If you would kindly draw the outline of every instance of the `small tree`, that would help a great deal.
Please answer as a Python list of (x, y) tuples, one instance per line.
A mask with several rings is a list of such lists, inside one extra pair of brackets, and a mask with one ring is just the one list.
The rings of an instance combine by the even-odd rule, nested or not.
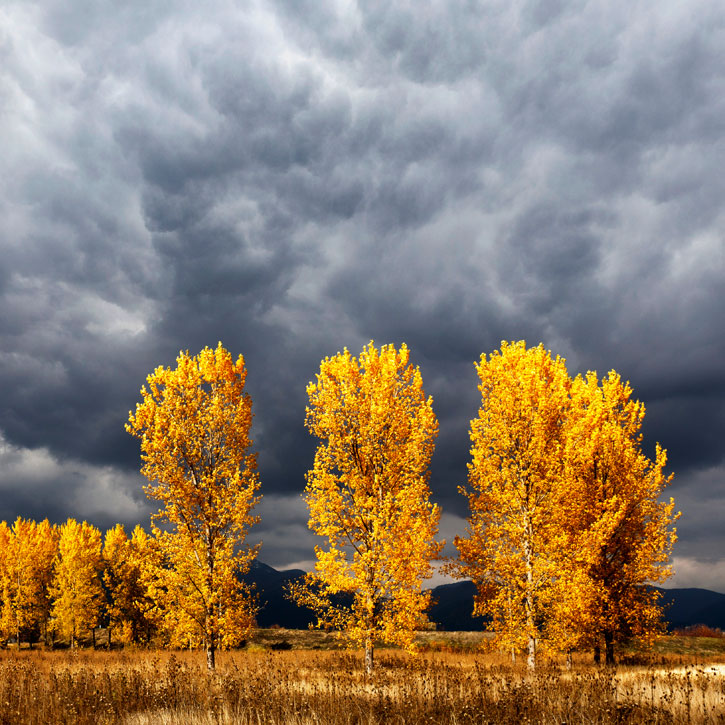
[(175, 369), (159, 367), (147, 378), (149, 387), (141, 390), (143, 400), (130, 415), (126, 430), (141, 440), (143, 472), (150, 482), (144, 489), (148, 496), (159, 501), (162, 507), (154, 516), (152, 526), (161, 561), (159, 594), (165, 594), (165, 615), (177, 630), (182, 627), (186, 636), (205, 645), (209, 670), (215, 668), (215, 652), (219, 646), (228, 646), (244, 638), (253, 622), (255, 609), (252, 599), (239, 580), (257, 554), (258, 547), (243, 547), (249, 527), (258, 520), (251, 513), (259, 487), (255, 455), (250, 452), (251, 400), (244, 390), (247, 371), (241, 354), (235, 363), (220, 342), (215, 351), (205, 347), (197, 357), (180, 352)]
[(308, 472), (305, 496), (310, 512), (309, 527), (327, 540), (326, 548), (316, 547), (316, 571), (292, 591), (296, 601), (313, 609), (318, 617), (317, 626), (334, 628), (365, 649), (365, 667), (369, 676), (373, 668), (373, 645), (376, 638), (412, 649), (413, 631), (427, 621), (425, 612), (430, 603), (430, 594), (421, 590), (423, 580), (431, 574), (431, 561), (439, 554), (442, 544), (435, 541), (440, 510), (429, 501), (428, 470), (438, 428), (430, 397), (424, 395), (420, 370), (409, 364), (408, 347), (383, 346), (379, 351), (371, 341), (357, 360), (347, 351), (322, 361), (317, 380), (307, 387), (310, 403), (306, 413), (306, 427), (321, 440), (316, 451), (313, 469)]
[(78, 637), (83, 630), (90, 630), (94, 634), (102, 612), (104, 601), (104, 594), (101, 582), (102, 565), (101, 534), (97, 528), (85, 522), (79, 524), (73, 519), (68, 519), (67, 523), (60, 527), (59, 550), (55, 563), (55, 575), (52, 589), (53, 597), (52, 614), (60, 631), (69, 641), (72, 648), (76, 646)]
[(104, 539), (103, 554), (103, 579), (108, 598), (108, 602), (106, 607), (108, 620), (108, 643), (110, 648), (114, 632), (118, 634), (121, 642), (130, 642), (129, 612), (130, 608), (131, 584), (129, 574), (129, 542), (122, 524), (118, 524), (106, 532)]
[(106, 532), (103, 552), (104, 566), (103, 580), (108, 594), (109, 647), (112, 633), (117, 634), (119, 641), (124, 643), (148, 641), (155, 626), (150, 613), (153, 607), (143, 577), (142, 570), (147, 552), (147, 537), (141, 526), (136, 526), (129, 540), (122, 524), (118, 524)]

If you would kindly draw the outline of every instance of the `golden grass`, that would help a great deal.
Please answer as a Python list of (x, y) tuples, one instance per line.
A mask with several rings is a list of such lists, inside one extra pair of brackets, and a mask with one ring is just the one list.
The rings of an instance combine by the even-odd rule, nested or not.
[[(436, 723), (458, 725), (466, 723), (669, 723), (725, 723), (725, 657), (700, 656), (684, 663), (682, 654), (658, 654), (647, 663), (598, 669), (581, 656), (569, 672), (560, 661), (546, 663), (532, 676), (500, 655), (450, 651), (429, 651), (413, 657), (392, 649), (376, 652), (377, 670), (373, 681), (365, 681), (360, 653), (335, 650), (265, 649), (258, 641), (256, 649), (219, 654), (217, 672), (206, 673), (203, 653), (155, 651), (0, 651), (0, 724), (93, 724), (153, 725), (310, 724)], [(292, 633), (276, 631), (268, 637), (266, 648), (285, 640), (291, 645)]]

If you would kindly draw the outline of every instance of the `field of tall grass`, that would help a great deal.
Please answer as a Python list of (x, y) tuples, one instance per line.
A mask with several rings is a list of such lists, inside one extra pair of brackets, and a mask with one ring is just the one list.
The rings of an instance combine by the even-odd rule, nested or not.
[(128, 725), (182, 725), (271, 724), (474, 723), (725, 723), (725, 655), (720, 644), (694, 650), (692, 638), (673, 638), (646, 660), (635, 651), (624, 658), (630, 663), (607, 669), (593, 666), (589, 657), (576, 658), (572, 671), (556, 660), (545, 664), (533, 676), (496, 653), (481, 654), (470, 646), (476, 637), (456, 638), (431, 635), (422, 643), (425, 651), (414, 657), (395, 650), (376, 651), (376, 675), (366, 682), (359, 653), (325, 648), (325, 641), (282, 631), (262, 632), (246, 649), (220, 654), (216, 672), (207, 673), (203, 653), (150, 650), (7, 650), (0, 653), (0, 724), (113, 723)]

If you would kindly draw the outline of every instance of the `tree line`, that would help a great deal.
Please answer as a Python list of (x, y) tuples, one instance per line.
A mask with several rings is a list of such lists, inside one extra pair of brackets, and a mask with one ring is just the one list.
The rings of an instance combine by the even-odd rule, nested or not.
[(138, 525), (129, 539), (120, 523), (107, 531), (104, 538), (96, 526), (71, 519), (59, 526), (50, 524), (47, 519), (39, 523), (19, 517), (12, 525), (0, 521), (0, 640), (6, 642), (13, 637), (18, 643), (40, 640), (51, 646), (59, 636), (75, 646), (79, 637), (93, 633), (104, 622), (121, 642), (148, 642), (159, 624), (152, 615), (154, 603), (144, 585), (142, 574), (147, 562), (150, 544), (147, 534)]
[[(663, 582), (670, 574), (669, 559), (676, 536), (674, 502), (659, 500), (671, 477), (665, 474), (666, 452), (657, 445), (653, 461), (642, 450), (641, 428), (646, 410), (616, 372), (570, 377), (562, 360), (540, 346), (503, 342), (501, 348), (477, 362), (481, 406), (470, 427), (471, 451), (467, 484), (459, 489), (469, 503), (468, 531), (454, 540), (458, 555), (444, 563), (449, 573), (472, 579), (476, 586), (474, 613), (488, 617), (498, 645), (525, 656), (531, 669), (542, 654), (588, 648), (612, 663), (615, 643), (633, 637), (649, 643), (664, 627), (656, 591), (645, 584)], [(105, 533), (72, 519), (60, 527), (18, 519), (12, 527), (0, 523), (0, 638), (37, 632), (49, 642), (58, 631), (73, 643), (80, 632), (105, 622), (118, 642), (147, 642), (156, 637), (173, 646), (203, 646), (211, 670), (217, 649), (238, 645), (253, 627), (256, 601), (241, 579), (259, 550), (246, 544), (260, 485), (251, 438), (251, 400), (245, 389), (247, 370), (242, 355), (235, 361), (221, 343), (194, 356), (181, 352), (174, 368), (159, 367), (150, 374), (125, 428), (140, 440), (147, 495), (161, 503), (148, 534), (138, 526), (129, 539), (120, 524)], [(370, 343), (355, 358), (348, 350), (323, 360), (315, 380), (309, 384), (305, 426), (320, 440), (304, 487), (311, 530), (326, 541), (315, 549), (316, 569), (291, 588), (289, 597), (315, 611), (318, 626), (333, 629), (364, 650), (366, 670), (372, 673), (374, 643), (396, 644), (414, 651), (414, 632), (426, 625), (431, 593), (422, 588), (444, 546), (437, 538), (440, 508), (430, 501), (430, 462), (439, 428), (430, 397), (424, 393), (420, 369), (410, 363), (408, 348)]]

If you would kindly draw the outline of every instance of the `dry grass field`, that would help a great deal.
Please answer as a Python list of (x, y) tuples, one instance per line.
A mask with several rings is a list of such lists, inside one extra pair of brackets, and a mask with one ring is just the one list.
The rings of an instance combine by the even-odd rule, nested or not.
[(494, 653), (477, 652), (481, 634), (424, 633), (421, 643), (424, 651), (414, 658), (396, 650), (379, 650), (375, 680), (366, 683), (360, 654), (334, 649), (338, 642), (323, 633), (260, 630), (244, 650), (220, 654), (216, 673), (207, 674), (203, 653), (150, 650), (7, 650), (0, 652), (0, 723), (11, 725), (62, 723), (117, 723), (127, 725), (185, 725), (270, 724), (475, 723), (725, 723), (725, 640), (700, 641), (692, 637), (666, 637), (652, 654), (624, 653), (625, 664), (614, 669), (596, 668), (585, 657), (576, 658), (571, 672), (560, 662), (549, 662), (533, 676)]

